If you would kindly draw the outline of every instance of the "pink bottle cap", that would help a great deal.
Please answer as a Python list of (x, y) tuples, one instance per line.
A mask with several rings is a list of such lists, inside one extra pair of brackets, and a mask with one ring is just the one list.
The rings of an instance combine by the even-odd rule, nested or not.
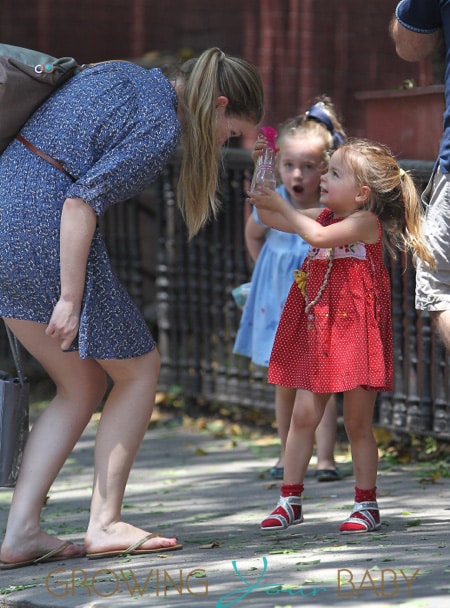
[(262, 134), (263, 134), (267, 141), (267, 145), (273, 149), (274, 150), (276, 150), (276, 140), (278, 133), (273, 127), (269, 126), (264, 126), (260, 129)]

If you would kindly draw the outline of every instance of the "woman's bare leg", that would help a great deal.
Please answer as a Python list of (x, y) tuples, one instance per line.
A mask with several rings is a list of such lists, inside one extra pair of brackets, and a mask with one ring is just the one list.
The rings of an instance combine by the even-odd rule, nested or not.
[[(146, 532), (121, 521), (121, 505), (130, 469), (147, 428), (153, 405), (159, 369), (159, 356), (156, 350), (136, 359), (122, 360), (81, 360), (77, 353), (63, 353), (57, 341), (45, 335), (45, 326), (27, 321), (8, 320), (8, 324), (28, 351), (39, 361), (55, 383), (58, 393), (33, 427), (28, 442), (11, 506), (7, 528), (0, 555), (1, 561), (12, 562), (33, 558), (59, 546), (60, 540), (43, 532), (40, 527), (40, 513), (49, 488), (84, 429), (106, 389), (106, 371), (115, 382), (103, 411), (96, 440), (94, 485), (91, 508), (91, 515), (85, 542), (86, 549), (92, 552), (127, 547), (144, 536)], [(162, 548), (176, 544), (175, 539), (156, 538), (146, 542), (141, 548)], [(72, 547), (66, 550), (61, 557), (84, 553), (84, 547)]]
[[(148, 532), (121, 521), (121, 506), (130, 470), (149, 423), (153, 407), (160, 363), (158, 351), (153, 351), (135, 359), (98, 361), (113, 381), (114, 385), (104, 406), (97, 434), (95, 453), (95, 473), (90, 520), (86, 537), (86, 550), (90, 553), (112, 550), (122, 550), (143, 538)], [(139, 548), (143, 549), (171, 547), (176, 544), (176, 538), (159, 538), (150, 539)]]
[[(45, 326), (37, 323), (9, 319), (7, 323), (23, 345), (42, 365), (56, 385), (56, 395), (34, 425), (27, 442), (21, 467), (11, 505), (7, 527), (0, 554), (1, 561), (12, 562), (30, 559), (43, 554), (61, 545), (62, 541), (42, 531), (40, 525), (41, 510), (51, 485), (80, 436), (103, 395), (106, 388), (105, 373), (94, 360), (80, 360), (77, 352), (63, 353), (58, 342), (45, 335)], [(84, 547), (70, 546), (61, 556), (84, 554)]]

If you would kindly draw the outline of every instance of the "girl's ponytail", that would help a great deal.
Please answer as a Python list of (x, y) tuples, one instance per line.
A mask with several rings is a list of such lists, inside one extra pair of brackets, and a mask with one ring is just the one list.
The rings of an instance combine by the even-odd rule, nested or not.
[(403, 238), (405, 245), (411, 249), (415, 258), (420, 258), (422, 262), (431, 267), (435, 266), (435, 260), (423, 239), (422, 229), (423, 225), (423, 214), (422, 205), (414, 182), (409, 173), (400, 168), (399, 171), (400, 187), (403, 195), (406, 232)]
[(424, 239), (422, 231), (423, 223), (423, 209), (420, 197), (412, 177), (400, 167), (398, 163), (387, 146), (374, 142), (362, 139), (352, 139), (339, 150), (353, 171), (357, 182), (361, 185), (367, 185), (370, 189), (370, 196), (365, 208), (376, 214), (379, 218), (383, 227), (384, 240), (389, 253), (395, 257), (396, 249), (404, 250), (411, 250), (414, 261), (418, 258), (431, 267), (435, 264), (434, 259)]

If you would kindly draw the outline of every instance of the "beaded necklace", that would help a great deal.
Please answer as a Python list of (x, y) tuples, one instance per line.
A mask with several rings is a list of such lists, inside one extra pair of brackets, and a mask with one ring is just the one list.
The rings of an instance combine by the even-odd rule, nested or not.
[(311, 258), (308, 254), (305, 271), (299, 270), (294, 270), (294, 279), (298, 287), (304, 296), (306, 305), (304, 310), (307, 314), (313, 305), (314, 306), (319, 300), (326, 288), (333, 264), (334, 254), (334, 248), (331, 248), (327, 250), (328, 252), (328, 265), (323, 279), (322, 284), (315, 297), (312, 301), (309, 301), (307, 286), (307, 280), (309, 273), (309, 269)]

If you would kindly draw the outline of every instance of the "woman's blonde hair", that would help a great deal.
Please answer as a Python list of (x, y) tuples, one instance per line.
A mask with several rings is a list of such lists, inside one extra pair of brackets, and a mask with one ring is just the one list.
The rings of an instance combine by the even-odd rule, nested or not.
[(419, 258), (426, 264), (433, 267), (435, 263), (434, 259), (423, 238), (422, 230), (423, 220), (423, 209), (420, 197), (412, 177), (400, 167), (398, 163), (387, 146), (364, 139), (352, 139), (339, 149), (339, 153), (343, 155), (344, 162), (350, 167), (358, 184), (369, 186), (370, 194), (365, 208), (378, 216), (383, 227), (385, 242), (389, 252), (394, 256), (396, 249), (412, 251), (414, 259)]
[(256, 124), (261, 120), (263, 112), (263, 88), (261, 79), (255, 67), (244, 59), (228, 56), (218, 48), (211, 48), (202, 53), (197, 59), (188, 60), (181, 68), (179, 76), (185, 84), (182, 102), (186, 119), (184, 124), (183, 145), (184, 150), (178, 187), (178, 203), (188, 228), (189, 238), (192, 238), (212, 215), (216, 215), (220, 205), (217, 196), (219, 176), (219, 149), (217, 137), (217, 122), (216, 103), (219, 96), (227, 96), (226, 116), (246, 119)]
[(334, 150), (345, 141), (346, 137), (344, 130), (334, 105), (328, 96), (323, 95), (318, 97), (312, 106), (305, 113), (286, 120), (280, 126), (278, 130), (277, 145), (280, 146), (285, 138), (292, 137), (316, 137), (323, 141), (323, 160), (327, 166), (331, 155)]

